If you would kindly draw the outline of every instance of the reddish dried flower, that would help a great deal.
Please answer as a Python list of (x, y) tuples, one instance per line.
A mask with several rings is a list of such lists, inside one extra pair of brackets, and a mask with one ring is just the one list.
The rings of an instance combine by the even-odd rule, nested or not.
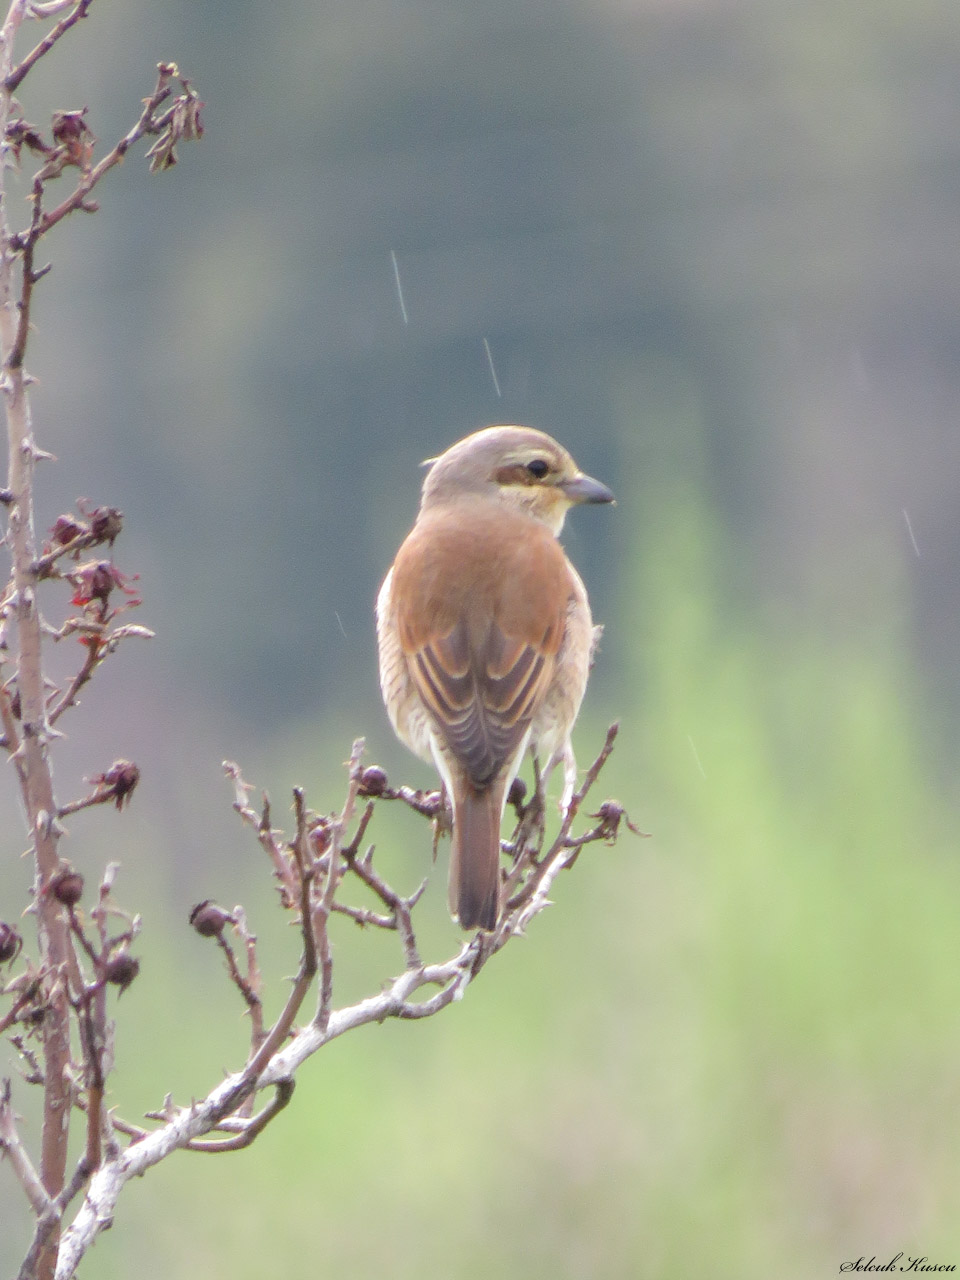
[(80, 568), (71, 576), (77, 587), (72, 603), (79, 606), (87, 605), (94, 600), (106, 602), (115, 586), (119, 585), (114, 567), (108, 562), (102, 561), (89, 563)]
[(358, 795), (371, 797), (382, 796), (388, 785), (387, 774), (380, 766), (372, 765), (365, 768), (361, 773), (358, 785)]
[(14, 961), (22, 948), (22, 938), (14, 927), (0, 920), (0, 964)]
[(71, 514), (60, 514), (50, 530), (52, 541), (59, 546), (65, 546), (74, 540), (77, 536), (88, 531), (86, 526), (76, 520)]
[(79, 110), (67, 111), (54, 111), (52, 119), (52, 130), (54, 141), (64, 148), (65, 164), (75, 165), (83, 169), (89, 169), (96, 140), (84, 118), (88, 107)]
[[(77, 589), (70, 603), (82, 607), (96, 600), (106, 604), (112, 591), (117, 588), (130, 596), (136, 597), (136, 590), (128, 585), (128, 581), (136, 581), (136, 574), (131, 580), (122, 574), (108, 561), (91, 562), (81, 566), (68, 576)], [(131, 603), (140, 603), (139, 598)]]
[(49, 881), (46, 891), (53, 895), (55, 899), (63, 905), (69, 907), (75, 906), (81, 899), (84, 886), (83, 875), (69, 867), (64, 867)]
[(140, 962), (127, 951), (122, 951), (107, 962), (104, 972), (104, 977), (107, 983), (119, 986), (121, 996), (138, 975), (140, 970)]
[(112, 793), (118, 811), (122, 809), (124, 803), (130, 798), (140, 779), (140, 769), (135, 763), (122, 759), (114, 762), (106, 772), (91, 779), (95, 785), (106, 789)]
[(211, 900), (205, 900), (193, 907), (190, 913), (189, 922), (200, 935), (204, 937), (220, 936), (228, 923), (234, 923), (234, 917), (216, 904)]

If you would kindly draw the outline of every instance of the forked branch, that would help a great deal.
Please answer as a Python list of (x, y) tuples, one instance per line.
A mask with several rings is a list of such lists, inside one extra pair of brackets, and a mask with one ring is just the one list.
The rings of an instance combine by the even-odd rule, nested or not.
[[(616, 834), (601, 822), (582, 836), (569, 835), (575, 814), (568, 814), (550, 845), (544, 851), (542, 829), (530, 845), (522, 841), (523, 810), (515, 832), (514, 883), (518, 885), (493, 933), (477, 933), (444, 962), (422, 962), (412, 916), (424, 886), (404, 897), (375, 869), (373, 849), (359, 855), (359, 840), (369, 827), (377, 800), (372, 798), (361, 814), (351, 837), (346, 840), (363, 774), (360, 768), (361, 740), (351, 754), (347, 795), (340, 812), (328, 816), (311, 814), (301, 791), (294, 792), (294, 828), (288, 840), (249, 808), (246, 800), (252, 790), (233, 763), (224, 766), (239, 798), (235, 806), (266, 849), (275, 872), (280, 865), (285, 892), (290, 885), (290, 866), (297, 886), (287, 908), (298, 917), (301, 931), (301, 961), (294, 985), (281, 1013), (243, 1069), (222, 1082), (201, 1101), (179, 1109), (170, 1102), (159, 1115), (165, 1123), (149, 1134), (134, 1128), (134, 1140), (94, 1173), (83, 1204), (63, 1237), (57, 1275), (65, 1280), (100, 1230), (110, 1222), (123, 1185), (179, 1148), (220, 1154), (248, 1146), (289, 1103), (297, 1070), (326, 1044), (349, 1031), (390, 1018), (416, 1020), (433, 1016), (461, 997), (486, 964), (548, 904), (547, 894), (556, 876), (588, 842), (609, 842)], [(339, 899), (349, 883), (373, 895), (384, 907), (383, 927), (394, 927), (401, 938), (404, 968), (383, 991), (346, 1008), (330, 1008), (328, 984), (322, 973), (325, 942), (316, 935), (327, 926), (324, 911), (338, 909), (361, 923), (368, 923), (363, 905)], [(190, 919), (202, 935), (219, 937), (229, 928), (237, 929), (237, 909), (228, 912), (207, 901), (195, 908)], [(612, 726), (574, 801), (580, 807), (613, 748), (617, 726)], [(296, 1018), (319, 973), (317, 1015), (297, 1029)], [(254, 1115), (243, 1107), (254, 1094), (273, 1088), (273, 1099)], [(233, 982), (244, 991), (235, 965), (230, 970)]]

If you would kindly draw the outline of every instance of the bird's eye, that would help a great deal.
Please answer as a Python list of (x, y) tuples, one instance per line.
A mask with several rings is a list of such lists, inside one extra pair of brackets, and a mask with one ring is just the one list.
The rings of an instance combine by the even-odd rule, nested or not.
[(539, 480), (544, 478), (547, 474), (549, 470), (549, 465), (543, 458), (537, 458), (526, 464), (526, 469), (530, 475)]

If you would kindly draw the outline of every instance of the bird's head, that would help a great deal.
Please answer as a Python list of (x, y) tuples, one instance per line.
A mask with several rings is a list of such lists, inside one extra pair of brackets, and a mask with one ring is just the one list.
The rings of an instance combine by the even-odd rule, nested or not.
[(582, 472), (566, 449), (545, 433), (522, 426), (504, 425), (485, 428), (459, 441), (436, 458), (427, 460), (429, 471), (424, 482), (421, 509), (425, 510), (467, 497), (483, 497), (524, 512), (545, 524), (556, 534), (561, 530), (568, 508), (579, 503), (606, 503), (614, 501), (613, 493), (605, 485)]

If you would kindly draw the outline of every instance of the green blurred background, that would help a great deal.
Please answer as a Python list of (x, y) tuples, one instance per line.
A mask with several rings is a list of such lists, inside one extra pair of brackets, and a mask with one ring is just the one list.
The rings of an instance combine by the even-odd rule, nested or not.
[[(472, 0), (361, 0), (337, 4), (135, 0), (99, 6), (24, 87), (27, 118), (83, 104), (105, 142), (129, 126), (159, 58), (176, 58), (206, 99), (207, 136), (161, 179), (132, 157), (102, 190), (102, 213), (65, 224), (49, 242), (56, 269), (38, 292), (31, 360), (39, 441), (60, 459), (39, 476), (43, 526), (81, 494), (126, 512), (117, 565), (140, 576), (153, 644), (126, 648), (88, 691), (57, 759), (61, 799), (122, 754), (145, 772), (130, 813), (75, 817), (64, 851), (93, 877), (108, 857), (123, 861), (118, 897), (144, 913), (143, 975), (122, 1001), (113, 1101), (133, 1119), (172, 1093), (185, 1104), (240, 1061), (247, 1029), (216, 953), (185, 925), (195, 900), (243, 901), (260, 937), (274, 1010), (297, 963), (296, 936), (279, 917), (258, 848), (235, 820), (219, 761), (233, 757), (285, 813), (290, 785), (303, 783), (315, 808), (338, 803), (351, 739), (360, 732), (392, 776), (427, 785), (431, 774), (393, 741), (376, 690), (372, 598), (416, 507), (420, 460), (488, 421), (525, 422), (552, 432), (619, 495), (616, 509), (575, 512), (564, 539), (608, 628), (576, 740), (584, 764), (616, 716), (623, 734), (602, 783), (653, 837), (593, 851), (556, 884), (555, 906), (440, 1019), (364, 1030), (332, 1045), (302, 1070), (293, 1105), (247, 1153), (215, 1160), (181, 1154), (130, 1188), (83, 1272), (103, 1280), (344, 1276), (746, 1278), (834, 1276), (844, 1261), (909, 1253), (960, 1266), (960, 869), (957, 862), (960, 534), (960, 15), (955, 0)], [(399, 966), (398, 950), (345, 927), (335, 937), (339, 1000), (372, 991)], [(376, 840), (400, 884), (412, 887), (430, 866), (421, 826), (381, 816)], [(16, 821), (4, 824), (0, 916), (17, 917), (31, 876)], [(27, 1237), (19, 1190), (0, 1164), (0, 1265), (11, 1271)], [(431, 955), (453, 950), (440, 861), (422, 910)], [(5, 812), (17, 814), (9, 770), (0, 779)], [(409, 323), (401, 317), (390, 252), (400, 271)]]

